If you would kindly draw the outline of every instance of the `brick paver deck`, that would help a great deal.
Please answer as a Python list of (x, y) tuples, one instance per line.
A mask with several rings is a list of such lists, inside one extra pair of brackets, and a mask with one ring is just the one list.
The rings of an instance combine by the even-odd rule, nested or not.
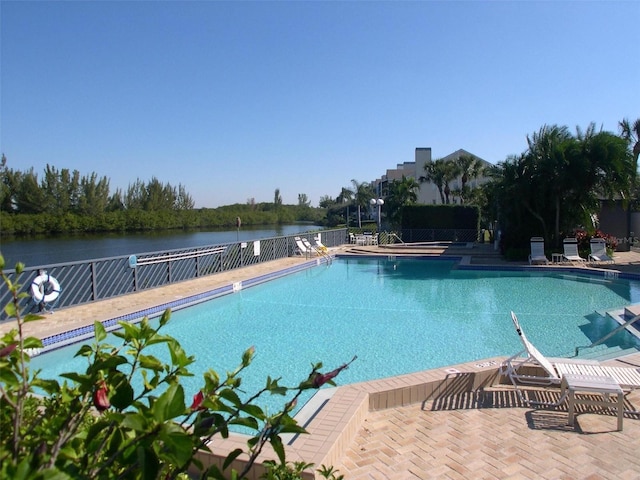
[[(640, 479), (640, 418), (625, 415), (623, 431), (617, 433), (615, 413), (583, 413), (577, 416), (575, 428), (567, 426), (568, 413), (565, 408), (553, 410), (533, 409), (519, 405), (512, 391), (489, 392), (483, 403), (473, 402), (449, 408), (432, 408), (433, 404), (417, 404), (369, 413), (355, 439), (347, 450), (341, 463), (335, 466), (347, 479), (481, 479)], [(636, 408), (640, 407), (640, 394), (634, 393), (629, 397)]]

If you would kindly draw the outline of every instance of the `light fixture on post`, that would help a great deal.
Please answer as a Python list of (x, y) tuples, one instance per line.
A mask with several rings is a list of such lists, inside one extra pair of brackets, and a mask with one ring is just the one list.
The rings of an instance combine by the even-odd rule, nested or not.
[(377, 225), (378, 233), (380, 232), (381, 226), (381, 207), (384, 203), (384, 201), (381, 197), (377, 199), (373, 198), (369, 201), (372, 206), (376, 206), (377, 204)]

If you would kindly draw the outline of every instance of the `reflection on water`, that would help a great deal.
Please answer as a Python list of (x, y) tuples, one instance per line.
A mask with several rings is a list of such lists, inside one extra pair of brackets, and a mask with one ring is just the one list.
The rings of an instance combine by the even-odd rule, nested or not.
[(290, 235), (322, 228), (318, 226), (306, 224), (255, 227), (243, 227), (238, 230), (188, 231), (172, 231), (117, 234), (93, 234), (8, 240), (3, 239), (0, 245), (0, 251), (4, 257), (6, 268), (11, 269), (19, 261), (28, 266), (36, 266), (135, 254), (135, 255), (164, 250), (197, 247), (241, 241), (245, 241)]

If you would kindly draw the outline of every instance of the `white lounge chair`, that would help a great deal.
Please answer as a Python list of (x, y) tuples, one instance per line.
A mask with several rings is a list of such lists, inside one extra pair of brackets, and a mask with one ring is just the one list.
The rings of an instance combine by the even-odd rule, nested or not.
[(307, 247), (307, 246), (300, 237), (296, 237), (294, 238), (297, 248), (296, 253), (297, 253), (301, 256), (308, 256), (313, 253), (311, 249)]
[(564, 249), (563, 258), (572, 263), (585, 263), (586, 259), (580, 256), (578, 252), (577, 239), (575, 238), (565, 238), (563, 241), (563, 247)]
[(526, 400), (517, 386), (522, 385), (553, 385), (560, 386), (564, 376), (569, 375), (573, 377), (580, 376), (594, 380), (599, 378), (603, 380), (612, 379), (626, 392), (640, 387), (640, 373), (637, 368), (627, 367), (615, 367), (605, 366), (594, 360), (570, 359), (553, 359), (545, 357), (538, 350), (526, 337), (513, 310), (511, 315), (514, 326), (524, 347), (524, 349), (503, 362), (500, 368), (500, 374), (508, 376), (520, 399), (523, 403), (542, 404), (548, 406), (557, 406), (564, 401), (565, 394), (556, 402), (550, 403), (537, 402)]
[(549, 261), (545, 254), (544, 249), (544, 239), (541, 237), (532, 237), (530, 242), (531, 246), (531, 252), (529, 256), (529, 264), (540, 263), (549, 264)]
[(605, 239), (601, 238), (592, 238), (590, 241), (590, 246), (591, 252), (588, 257), (588, 262), (610, 263), (614, 263), (614, 259), (607, 254)]
[(322, 243), (321, 238), (321, 234), (319, 233), (317, 237), (314, 237), (315, 242), (315, 246), (318, 251), (322, 253), (326, 253), (328, 252), (328, 248)]
[(310, 242), (306, 237), (302, 237), (301, 240), (303, 244), (307, 250), (310, 254), (319, 254), (319, 252), (317, 248), (313, 246)]

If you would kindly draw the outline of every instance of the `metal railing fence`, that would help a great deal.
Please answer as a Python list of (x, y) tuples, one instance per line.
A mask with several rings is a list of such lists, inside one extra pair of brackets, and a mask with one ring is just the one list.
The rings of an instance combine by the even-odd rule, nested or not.
[[(54, 302), (45, 306), (49, 309), (69, 307), (140, 291), (287, 257), (298, 255), (294, 237), (305, 237), (313, 244), (319, 232), (308, 232), (294, 235), (215, 245), (146, 253), (137, 255), (120, 256), (67, 263), (27, 267), (17, 279), (14, 269), (3, 271), (12, 282), (21, 284), (20, 293), (24, 292), (28, 294), (22, 306), (28, 311), (38, 311), (40, 307), (30, 297), (32, 283), (43, 271), (55, 278), (60, 285), (60, 294)], [(341, 229), (320, 231), (323, 244), (328, 247), (335, 247), (347, 243), (347, 229)], [(0, 287), (0, 305), (4, 306), (11, 301), (11, 293), (3, 281)], [(4, 311), (0, 320), (7, 319)]]

